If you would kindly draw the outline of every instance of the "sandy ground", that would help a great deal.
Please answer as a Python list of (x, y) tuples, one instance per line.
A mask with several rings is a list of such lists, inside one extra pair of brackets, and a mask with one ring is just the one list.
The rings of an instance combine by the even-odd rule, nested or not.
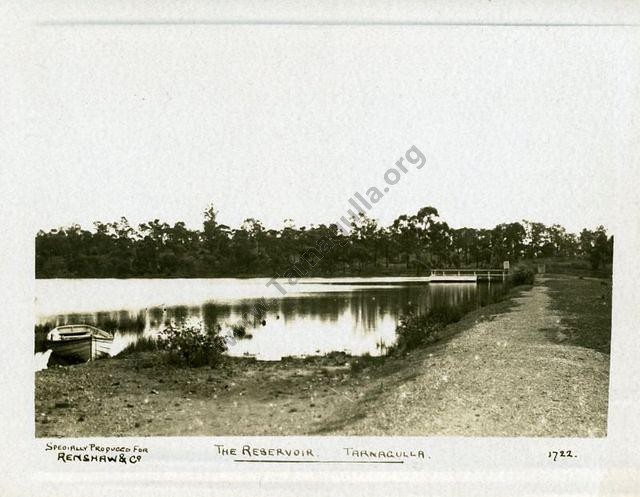
[(608, 354), (570, 344), (562, 313), (553, 309), (552, 298), (543, 278), (536, 285), (508, 301), (481, 308), (445, 329), (445, 337), (437, 343), (403, 357), (369, 362), (355, 372), (349, 365), (357, 359), (341, 356), (279, 362), (228, 360), (222, 368), (175, 369), (162, 364), (152, 352), (67, 367), (58, 367), (36, 373), (35, 423), (38, 437), (94, 436), (239, 435), (448, 435), (471, 436), (602, 436), (606, 434), (609, 358)]

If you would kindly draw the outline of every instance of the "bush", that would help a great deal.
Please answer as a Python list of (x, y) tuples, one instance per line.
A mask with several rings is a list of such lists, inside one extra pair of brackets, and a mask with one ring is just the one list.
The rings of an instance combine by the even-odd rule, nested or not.
[(514, 286), (525, 285), (533, 285), (535, 276), (534, 270), (524, 267), (519, 267), (514, 270), (509, 276), (510, 283)]
[(471, 304), (466, 307), (457, 306), (453, 307), (442, 307), (434, 308), (426, 314), (417, 314), (411, 313), (401, 319), (396, 329), (397, 339), (396, 343), (388, 349), (388, 354), (397, 354), (406, 352), (427, 344), (432, 343), (439, 339), (440, 332), (449, 324), (457, 322), (462, 318), (465, 313), (471, 310)]
[(207, 366), (214, 367), (218, 365), (227, 347), (224, 337), (220, 335), (215, 326), (205, 331), (202, 326), (186, 325), (177, 328), (170, 324), (162, 333), (158, 341), (158, 346), (167, 352), (168, 362), (189, 367), (196, 367)]
[(438, 332), (446, 325), (428, 314), (426, 315), (419, 315), (411, 314), (401, 319), (396, 329), (397, 335), (397, 341), (389, 350), (389, 354), (394, 354), (403, 353), (415, 349), (422, 345), (435, 341)]

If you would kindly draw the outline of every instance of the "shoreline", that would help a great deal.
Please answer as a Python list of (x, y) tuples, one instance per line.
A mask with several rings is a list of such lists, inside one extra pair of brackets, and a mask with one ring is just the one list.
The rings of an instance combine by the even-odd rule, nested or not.
[[(548, 278), (543, 278), (532, 287), (515, 287), (504, 300), (472, 311), (442, 330), (437, 341), (400, 356), (354, 357), (342, 354), (303, 358), (284, 358), (280, 361), (260, 361), (250, 358), (226, 358), (219, 368), (180, 369), (160, 364), (153, 352), (144, 352), (67, 367), (57, 367), (36, 373), (36, 437), (98, 436), (289, 435), (355, 434), (369, 435), (426, 434), (448, 434), (447, 430), (436, 426), (397, 426), (392, 423), (385, 424), (383, 413), (398, 400), (393, 397), (401, 390), (424, 381), (426, 375), (452, 365), (446, 361), (456, 359), (458, 338), (477, 335), (477, 331), (500, 319), (514, 315)], [(462, 390), (456, 393), (458, 398), (477, 397), (477, 392)], [(443, 400), (435, 396), (426, 412), (441, 407)], [(401, 415), (408, 419), (420, 419), (425, 415), (411, 411)], [(456, 434), (474, 434), (474, 429), (463, 427)], [(546, 331), (540, 333), (541, 340), (551, 341)], [(571, 352), (566, 341), (556, 345)], [(603, 431), (599, 424), (594, 433), (600, 435)]]

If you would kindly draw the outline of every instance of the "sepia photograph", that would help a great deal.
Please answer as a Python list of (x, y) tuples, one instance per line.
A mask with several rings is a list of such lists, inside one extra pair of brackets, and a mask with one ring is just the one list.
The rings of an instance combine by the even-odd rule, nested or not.
[(640, 486), (640, 284), (640, 145), (640, 7), (627, 0), (571, 2), (524, 1), (360, 0), (311, 4), (294, 0), (49, 2), (25, 1), (0, 6), (0, 175), (2, 344), (0, 366), (1, 495), (9, 497), (207, 496), (636, 497)]
[(600, 38), (598, 51), (589, 49), (591, 32), (581, 28), (390, 26), (95, 25), (41, 22), (34, 40), (37, 64), (32, 85), (34, 101), (48, 110), (39, 123), (35, 216), (38, 223), (32, 233), (34, 283), (34, 426), (36, 437), (308, 436), (607, 437), (614, 247), (614, 187), (610, 165), (618, 140), (614, 108), (623, 82), (608, 57), (623, 43), (616, 36)]

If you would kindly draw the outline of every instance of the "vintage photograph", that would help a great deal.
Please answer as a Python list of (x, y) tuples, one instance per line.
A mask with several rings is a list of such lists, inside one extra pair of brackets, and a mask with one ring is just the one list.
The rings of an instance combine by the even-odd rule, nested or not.
[(38, 66), (33, 98), (50, 110), (39, 125), (49, 131), (38, 138), (42, 154), (37, 183), (34, 310), (35, 437), (292, 436), (607, 437), (612, 309), (613, 226), (611, 158), (615, 151), (617, 70), (606, 62), (617, 41), (604, 39), (600, 50), (588, 50), (585, 30), (462, 27), (326, 26), (112, 27), (97, 29), (49, 26), (38, 31)]

